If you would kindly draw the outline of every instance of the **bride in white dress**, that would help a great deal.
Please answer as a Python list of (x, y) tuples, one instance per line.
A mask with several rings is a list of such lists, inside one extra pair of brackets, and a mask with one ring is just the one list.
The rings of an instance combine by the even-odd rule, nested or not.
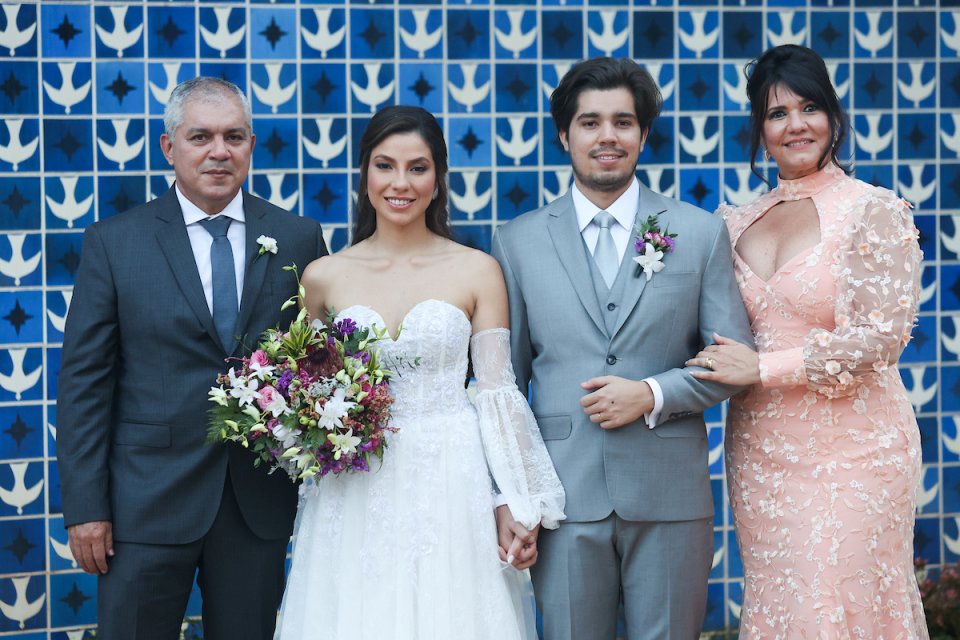
[[(517, 389), (510, 362), (507, 297), (499, 266), (490, 256), (453, 242), (447, 220), (447, 155), (441, 129), (433, 115), (416, 107), (389, 107), (374, 115), (361, 142), (357, 224), (352, 247), (309, 264), (302, 277), (310, 316), (323, 318), (329, 308), (361, 325), (386, 327), (392, 339), (377, 343), (386, 361), (398, 363), (399, 375), (391, 379), (393, 426), (397, 426), (380, 466), (369, 473), (328, 476), (304, 487), (289, 576), (276, 637), (286, 640), (535, 640), (530, 583), (524, 571), (536, 561), (536, 535), (540, 526), (555, 528), (563, 517), (564, 493), (525, 400)], [(474, 403), (465, 389), (469, 352), (478, 386)], [(417, 367), (404, 365), (418, 358)]]

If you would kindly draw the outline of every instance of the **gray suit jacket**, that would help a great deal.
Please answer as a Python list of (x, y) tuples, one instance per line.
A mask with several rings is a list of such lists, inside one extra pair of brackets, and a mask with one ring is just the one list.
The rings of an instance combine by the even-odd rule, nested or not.
[[(115, 540), (154, 544), (187, 543), (205, 535), (216, 515), (228, 469), (245, 521), (258, 536), (267, 539), (289, 537), (296, 508), (296, 489), (284, 473), (267, 476), (264, 469), (254, 470), (252, 454), (236, 446), (206, 444), (210, 386), (230, 365), (225, 359), (251, 347), (265, 328), (290, 321), (297, 309), (280, 312), (281, 303), (296, 292), (295, 276), (281, 267), (295, 262), (300, 268), (326, 252), (320, 226), (244, 192), (246, 267), (237, 330), (244, 337), (235, 354), (224, 353), (214, 327), (174, 188), (156, 200), (89, 227), (85, 233), (82, 257), (65, 331), (58, 395), (58, 457), (65, 526), (96, 520), (112, 520)], [(278, 253), (258, 255), (257, 236), (267, 235), (277, 239)]]
[[(614, 511), (622, 518), (635, 521), (678, 521), (710, 517), (713, 513), (707, 461), (707, 434), (702, 412), (741, 389), (694, 379), (683, 363), (711, 341), (713, 331), (753, 345), (748, 319), (735, 282), (728, 234), (722, 221), (693, 206), (656, 194), (641, 184), (639, 221), (658, 213), (661, 227), (678, 234), (675, 251), (664, 257), (665, 268), (648, 282), (644, 276), (634, 277), (633, 247), (629, 247), (620, 269), (630, 270), (612, 335), (608, 336), (598, 301), (570, 193), (497, 229), (492, 249), (503, 270), (509, 294), (513, 361), (521, 390), (530, 383), (530, 401), (548, 449), (566, 491), (567, 521), (597, 521)], [(653, 376), (663, 391), (664, 403), (658, 425), (653, 431), (641, 420), (608, 432), (591, 423), (578, 402), (585, 393), (579, 383), (599, 375), (614, 375), (636, 380)]]

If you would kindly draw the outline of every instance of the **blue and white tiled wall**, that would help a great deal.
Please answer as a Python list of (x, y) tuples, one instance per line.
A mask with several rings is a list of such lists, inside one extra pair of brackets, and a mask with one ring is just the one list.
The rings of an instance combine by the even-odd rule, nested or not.
[[(495, 226), (564, 192), (572, 176), (549, 117), (547, 95), (571, 63), (589, 55), (633, 56), (647, 65), (663, 89), (665, 108), (641, 157), (640, 178), (656, 189), (712, 210), (722, 201), (748, 201), (761, 186), (748, 170), (743, 64), (768, 46), (788, 42), (809, 44), (825, 57), (857, 131), (850, 146), (860, 178), (893, 188), (913, 202), (926, 258), (921, 319), (900, 367), (921, 422), (925, 467), (916, 538), (916, 553), (935, 564), (960, 560), (960, 55), (960, 4), (955, 0), (819, 0), (815, 2), (740, 0), (541, 0), (537, 5), (516, 0), (206, 1), (155, 0), (112, 2), (74, 0), (0, 4), (0, 520), (0, 638), (80, 640), (95, 623), (95, 580), (77, 570), (66, 548), (56, 464), (56, 389), (64, 318), (69, 308), (84, 227), (163, 192), (173, 178), (158, 146), (164, 102), (174, 84), (198, 74), (221, 75), (239, 84), (251, 96), (258, 139), (250, 182), (253, 191), (295, 213), (321, 220), (334, 250), (348, 242), (358, 140), (373, 110), (393, 102), (422, 105), (442, 118), (451, 154), (452, 215), (461, 240), (487, 250)], [(741, 567), (725, 499), (720, 408), (710, 412), (711, 467), (716, 504), (716, 560), (710, 583), (707, 629), (737, 626)]]

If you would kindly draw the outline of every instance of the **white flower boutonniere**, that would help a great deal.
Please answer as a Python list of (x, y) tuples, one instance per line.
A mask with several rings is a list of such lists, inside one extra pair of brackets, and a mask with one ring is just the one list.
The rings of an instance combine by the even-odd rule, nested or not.
[(648, 216), (646, 221), (638, 227), (634, 241), (635, 250), (640, 254), (632, 259), (637, 263), (635, 278), (644, 273), (648, 282), (653, 274), (663, 270), (665, 265), (662, 261), (665, 254), (673, 251), (675, 247), (677, 234), (661, 231), (658, 225), (658, 215)]
[(263, 235), (260, 235), (257, 239), (257, 243), (260, 247), (258, 257), (268, 252), (276, 255), (278, 251), (278, 245), (275, 238)]

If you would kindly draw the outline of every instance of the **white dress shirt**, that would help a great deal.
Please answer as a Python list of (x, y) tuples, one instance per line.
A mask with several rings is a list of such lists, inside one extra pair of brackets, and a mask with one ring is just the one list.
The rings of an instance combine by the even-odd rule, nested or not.
[(245, 222), (242, 193), (238, 191), (236, 197), (219, 213), (214, 216), (208, 215), (186, 198), (175, 185), (177, 198), (178, 198), (208, 307), (212, 316), (213, 310), (213, 292), (211, 254), (213, 236), (199, 223), (204, 220), (219, 216), (226, 216), (233, 219), (226, 236), (231, 244), (234, 259), (237, 284), (237, 301), (241, 301), (245, 270)]
[[(627, 190), (605, 210), (613, 216), (615, 223), (611, 225), (610, 229), (619, 257), (621, 265), (629, 247), (639, 205), (640, 190), (638, 181), (635, 177)], [(570, 188), (579, 228), (583, 239), (591, 254), (595, 252), (599, 237), (599, 227), (591, 222), (601, 209), (590, 201), (577, 187), (575, 183)], [(644, 415), (650, 429), (655, 428), (663, 405), (663, 399), (661, 387), (655, 379), (646, 377), (643, 381), (649, 385), (654, 397), (654, 406), (650, 413)]]

